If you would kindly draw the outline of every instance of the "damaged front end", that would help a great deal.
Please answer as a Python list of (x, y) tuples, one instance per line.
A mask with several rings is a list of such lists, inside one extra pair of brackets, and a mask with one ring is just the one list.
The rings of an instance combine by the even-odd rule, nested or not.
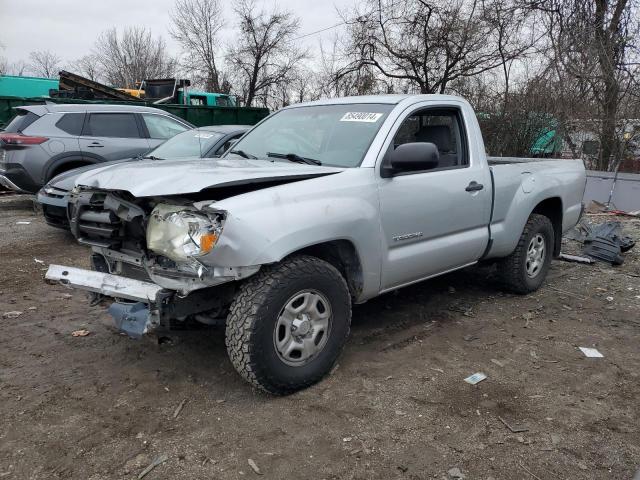
[(92, 271), (52, 265), (45, 276), (49, 279), (116, 300), (109, 309), (118, 327), (134, 338), (161, 327), (169, 328), (172, 320), (184, 321), (190, 315), (206, 324), (223, 315), (233, 293), (233, 287), (229, 283), (250, 276), (259, 270), (259, 266), (224, 267), (208, 264), (205, 257), (217, 246), (223, 231), (227, 212), (210, 208), (210, 202), (195, 205), (187, 198), (152, 198), (136, 199), (124, 192), (78, 189), (72, 193), (69, 205), (70, 229), (80, 243), (92, 246)]

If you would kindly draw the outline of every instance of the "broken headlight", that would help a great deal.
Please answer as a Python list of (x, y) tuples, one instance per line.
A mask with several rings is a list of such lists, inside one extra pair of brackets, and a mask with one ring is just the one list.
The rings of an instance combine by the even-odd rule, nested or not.
[(147, 246), (149, 250), (167, 257), (175, 261), (183, 261), (189, 258), (202, 256), (212, 251), (222, 231), (222, 214), (216, 214), (208, 215), (204, 213), (192, 210), (188, 210), (181, 206), (159, 204), (154, 209), (150, 217), (147, 228)]

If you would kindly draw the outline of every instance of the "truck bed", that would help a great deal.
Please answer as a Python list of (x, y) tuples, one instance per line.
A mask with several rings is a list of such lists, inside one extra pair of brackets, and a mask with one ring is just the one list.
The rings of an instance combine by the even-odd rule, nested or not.
[(584, 166), (582, 160), (521, 158), (509, 157), (488, 157), (493, 185), (494, 198), (490, 230), (491, 230), (492, 245), (489, 253), (489, 257), (499, 257), (507, 255), (513, 250), (528, 217), (531, 213), (530, 209), (545, 199), (554, 197), (558, 199), (563, 213), (561, 230), (563, 232), (574, 226), (580, 216), (582, 198), (586, 179)]

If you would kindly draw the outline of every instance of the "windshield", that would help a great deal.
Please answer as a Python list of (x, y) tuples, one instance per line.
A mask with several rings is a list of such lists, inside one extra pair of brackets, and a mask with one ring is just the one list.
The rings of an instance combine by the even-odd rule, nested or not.
[(154, 149), (148, 152), (145, 156), (152, 156), (161, 159), (170, 159), (190, 157), (203, 157), (215, 143), (224, 136), (220, 133), (203, 130), (194, 129), (179, 134), (171, 138)]
[(252, 130), (233, 146), (232, 151), (226, 155), (245, 155), (262, 159), (272, 158), (280, 158), (284, 161), (295, 161), (301, 157), (318, 161), (325, 165), (345, 167), (356, 167), (360, 165), (373, 139), (393, 105), (379, 104), (350, 104), (346, 105), (325, 105), (298, 107), (283, 110), (273, 115)]

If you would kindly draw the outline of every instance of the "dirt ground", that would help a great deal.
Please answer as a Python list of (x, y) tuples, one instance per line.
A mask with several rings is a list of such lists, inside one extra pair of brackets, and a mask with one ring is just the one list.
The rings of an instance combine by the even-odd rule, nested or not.
[[(627, 254), (623, 267), (554, 262), (547, 284), (532, 296), (502, 294), (487, 267), (472, 268), (386, 295), (355, 308), (351, 336), (338, 367), (326, 380), (308, 390), (281, 399), (253, 391), (234, 371), (226, 355), (222, 330), (180, 331), (167, 344), (131, 340), (116, 331), (103, 307), (90, 307), (83, 293), (44, 283), (43, 276), (49, 262), (87, 267), (89, 250), (77, 245), (69, 234), (49, 227), (30, 211), (0, 208), (0, 312), (23, 311), (17, 318), (0, 318), (0, 479), (93, 479), (136, 478), (155, 458), (167, 458), (144, 479), (239, 479), (259, 476), (248, 463), (250, 458), (265, 479), (632, 479), (640, 464), (640, 245)], [(623, 219), (628, 232), (640, 240), (640, 220)], [(462, 380), (477, 371), (489, 377), (473, 387)], [(586, 358), (577, 347), (596, 347), (605, 358)], [(87, 328), (89, 336), (73, 338), (72, 331)], [(500, 419), (527, 431), (512, 433)], [(567, 251), (576, 250), (576, 243), (567, 241)]]

